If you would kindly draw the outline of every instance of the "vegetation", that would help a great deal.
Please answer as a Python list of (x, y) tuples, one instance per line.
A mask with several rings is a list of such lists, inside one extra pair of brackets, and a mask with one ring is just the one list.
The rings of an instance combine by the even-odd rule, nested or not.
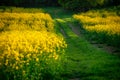
[(91, 8), (99, 8), (104, 6), (105, 8), (105, 6), (118, 5), (120, 4), (120, 1), (118, 0), (83, 0), (85, 1), (81, 0), (8, 0), (10, 1), (6, 0), (1, 0), (0, 3), (0, 5), (5, 6), (15, 6), (19, 7), (17, 6), (22, 7), (39, 7), (54, 6), (61, 6), (65, 8), (66, 9), (68, 9), (78, 11), (85, 11)]
[[(120, 30), (120, 10), (119, 12), (120, 6), (108, 7), (111, 5), (119, 5), (119, 0), (83, 0), (85, 1), (79, 0), (39, 0), (4, 0), (0, 2), (0, 9), (0, 79), (5, 80), (119, 80), (120, 78), (119, 73), (120, 75), (120, 44)], [(57, 3), (58, 3), (65, 8), (59, 7), (43, 7), (44, 6), (52, 6)], [(88, 10), (90, 11), (78, 13), (75, 13), (65, 9), (69, 9), (77, 11), (84, 11)], [(37, 8), (25, 8), (26, 7), (37, 7)], [(109, 51), (105, 48), (104, 47), (108, 47)], [(15, 6), (10, 8), (10, 5)], [(99, 48), (98, 44), (102, 45)], [(42, 6), (42, 8), (38, 8), (39, 6)], [(102, 9), (95, 9), (101, 7)], [(94, 45), (91, 41), (95, 42)], [(16, 6), (22, 6), (20, 7), (14, 7)], [(103, 45), (107, 43), (107, 46)], [(90, 10), (90, 8), (95, 8)], [(110, 50), (113, 49), (114, 51)], [(107, 7), (103, 8), (102, 7)]]
[(68, 24), (70, 24), (70, 23), (74, 25), (74, 27), (78, 27), (75, 25), (78, 25), (73, 23), (75, 22), (71, 22), (71, 21), (70, 17), (68, 20), (68, 18), (66, 19), (57, 19), (58, 23), (59, 21), (60, 27), (62, 27), (66, 33), (68, 37), (67, 36), (66, 41), (68, 45), (67, 51), (66, 49), (67, 62), (65, 66), (65, 70), (63, 74), (64, 80), (74, 79), (83, 80), (119, 80), (120, 76), (119, 78), (120, 71), (119, 70), (120, 63), (119, 59), (120, 60), (118, 56), (112, 55), (103, 50), (92, 45), (82, 37), (80, 35), (80, 37), (74, 33), (73, 32), (69, 26)]
[[(72, 16), (73, 13), (68, 12), (70, 11), (65, 11), (64, 9), (60, 8), (47, 8), (49, 9), (45, 9), (45, 11), (48, 11), (55, 20), (56, 21), (56, 25), (58, 30), (57, 31), (62, 33), (64, 36), (66, 40), (66, 42), (68, 46), (66, 50), (66, 53), (67, 61), (65, 65), (63, 63), (65, 71), (62, 74), (61, 80), (75, 80), (73, 79), (80, 80), (119, 80), (120, 76), (119, 77), (120, 71), (120, 67), (119, 69), (120, 64), (119, 51), (118, 54), (119, 55), (114, 55), (118, 52), (114, 52), (114, 54), (111, 54), (105, 50), (96, 46), (90, 44), (90, 42), (86, 40), (87, 39), (83, 37), (86, 35), (82, 34), (81, 28), (78, 28), (82, 25), (75, 22), (77, 21), (73, 19)], [(75, 34), (73, 28), (77, 29), (80, 33), (79, 35)], [(116, 11), (114, 8), (107, 8), (104, 10), (109, 10), (114, 9)], [(72, 24), (72, 27), (71, 29), (71, 26)], [(85, 34), (88, 35), (90, 34)], [(102, 45), (101, 47), (103, 47)], [(85, 33), (85, 30), (84, 31)]]
[(0, 4), (4, 6), (4, 5), (9, 6), (18, 6), (31, 7), (37, 7), (50, 6), (58, 6), (59, 5), (57, 1), (58, 0), (8, 0), (10, 1), (6, 0), (2, 0), (4, 1), (0, 1)]
[(94, 39), (100, 42), (101, 43), (106, 43), (113, 46), (120, 47), (120, 23), (119, 24), (120, 20), (120, 16), (118, 15), (120, 15), (118, 10), (114, 10), (119, 8), (120, 7), (115, 7), (109, 11), (109, 9), (107, 10), (103, 9), (99, 10), (91, 10), (85, 13), (77, 14), (79, 15), (74, 15), (73, 17), (80, 22), (81, 25), (82, 23), (82, 28), (87, 32), (88, 32), (89, 39), (91, 36), (91, 40), (95, 40)]
[[(116, 0), (116, 1), (112, 0), (83, 0), (85, 1), (81, 0), (70, 0), (72, 1), (66, 0), (58, 0), (59, 2), (62, 6), (63, 7), (67, 9), (78, 11), (84, 11), (88, 10), (92, 8), (97, 8), (95, 7), (99, 8), (105, 6), (111, 5), (115, 5), (116, 4), (116, 5), (119, 4), (120, 4), (120, 2)], [(117, 4), (115, 3), (117, 2)]]
[(0, 13), (0, 22), (1, 20), (0, 26), (1, 24), (0, 29), (1, 31), (5, 31), (8, 30), (6, 31), (11, 30), (31, 30), (44, 31), (42, 30), (47, 31), (53, 31), (54, 29), (54, 24), (52, 19), (49, 14), (41, 13)]
[(18, 7), (4, 6), (0, 6), (0, 11), (1, 13), (5, 12), (14, 13), (43, 13), (45, 11), (41, 8), (28, 8)]
[(20, 6), (24, 7), (22, 6), (27, 7), (37, 7), (50, 6), (58, 6), (59, 5), (57, 1), (58, 0), (8, 0), (10, 1), (6, 0), (2, 0), (1, 2), (0, 0), (0, 5), (5, 6), (3, 5), (10, 6)]
[[(31, 79), (31, 80), (38, 79), (36, 80), (42, 79), (40, 80), (47, 78), (55, 78), (55, 76), (60, 74), (62, 69), (61, 61), (62, 63), (64, 59), (63, 57), (64, 53), (62, 49), (66, 47), (66, 45), (62, 38), (61, 38), (54, 34), (49, 33), (45, 32), (31, 31), (11, 31), (9, 32), (5, 32), (0, 34), (0, 44), (1, 42), (0, 49), (0, 68), (1, 72), (0, 73), (0, 77), (4, 76), (4, 79), (9, 80), (22, 80)], [(49, 34), (49, 36), (47, 35)], [(47, 76), (48, 75), (50, 76)]]
[(64, 55), (64, 48), (68, 47), (67, 46), (62, 36), (58, 36), (55, 32), (54, 28), (54, 24), (53, 20), (49, 14), (45, 13), (19, 13), (3, 12), (5, 13), (0, 13), (0, 72), (0, 78), (6, 80), (30, 80), (28, 79), (35, 80), (40, 80), (44, 79), (48, 80), (48, 78), (51, 79), (55, 79), (59, 78), (60, 75), (63, 70), (63, 64), (65, 60)]

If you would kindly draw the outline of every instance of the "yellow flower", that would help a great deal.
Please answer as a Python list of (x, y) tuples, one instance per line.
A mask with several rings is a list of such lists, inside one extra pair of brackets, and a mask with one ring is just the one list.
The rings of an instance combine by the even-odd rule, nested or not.
[(25, 64), (28, 65), (29, 65), (29, 63)]
[[(55, 34), (54, 31), (54, 23), (50, 15), (49, 14), (41, 13), (5, 13), (0, 13), (0, 15), (4, 15), (2, 16), (0, 16), (0, 24), (5, 31), (0, 33), (0, 40), (1, 44), (0, 45), (0, 49), (2, 52), (0, 55), (0, 61), (2, 61), (2, 63), (0, 63), (0, 65), (6, 65), (7, 68), (11, 67), (12, 70), (16, 69), (17, 70), (25, 67), (24, 66), (24, 65), (28, 65), (32, 63), (29, 63), (35, 60), (37, 65), (40, 65), (36, 62), (39, 62), (42, 57), (50, 58), (49, 57), (51, 55), (52, 55), (51, 59), (52, 57), (53, 59), (53, 54), (55, 59), (58, 59), (59, 57), (59, 55), (57, 53), (55, 56), (54, 53), (55, 52), (60, 52), (55, 49), (58, 48), (65, 48), (65, 44), (63, 39)], [(7, 23), (9, 23), (9, 26), (3, 26)], [(12, 18), (12, 20), (7, 20), (10, 18)], [(7, 59), (5, 62), (3, 61), (6, 59)], [(25, 71), (22, 72), (25, 73)]]
[(32, 55), (30, 54), (31, 53), (27, 54), (27, 58), (28, 58)]
[(21, 56), (19, 57), (24, 58), (24, 55), (22, 54), (19, 55)]
[[(101, 12), (103, 13), (99, 12), (95, 12), (89, 11), (91, 12), (87, 12), (82, 14), (77, 15), (73, 15), (74, 18), (79, 21), (83, 24), (83, 28), (87, 31), (91, 31), (90, 32), (94, 31), (98, 33), (102, 32), (106, 32), (107, 35), (119, 35), (120, 37), (120, 22), (119, 24), (120, 20), (120, 16), (116, 15), (110, 15), (112, 14), (116, 14), (116, 12), (112, 13), (114, 12), (111, 12), (107, 13), (107, 14), (105, 13), (107, 12)], [(104, 18), (99, 15), (100, 14), (105, 14), (107, 15), (105, 16), (108, 16)], [(96, 15), (91, 15), (94, 13)], [(92, 16), (94, 17), (91, 17)]]
[(20, 60), (17, 56), (16, 59), (16, 61), (19, 61)]
[(16, 70), (20, 69), (18, 68), (20, 67), (16, 66)]
[(55, 52), (53, 56), (56, 61), (58, 58), (58, 56)]
[(36, 62), (40, 61), (39, 60), (39, 58), (36, 58)]
[(8, 63), (8, 60), (6, 60), (5, 64), (7, 67)]

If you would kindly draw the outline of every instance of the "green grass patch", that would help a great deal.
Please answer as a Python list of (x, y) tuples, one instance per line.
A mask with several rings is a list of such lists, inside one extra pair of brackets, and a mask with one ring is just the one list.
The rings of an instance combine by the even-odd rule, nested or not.
[(68, 25), (68, 21), (67, 23), (66, 20), (60, 19), (58, 19), (58, 21), (64, 29), (67, 34), (68, 34), (69, 38), (66, 38), (66, 39), (68, 46), (66, 53), (68, 62), (65, 65), (65, 73), (64, 71), (63, 76), (69, 78), (69, 79), (73, 79), (77, 78), (81, 80), (118, 80), (120, 77), (119, 78), (120, 71), (119, 67), (120, 65), (120, 61), (119, 57), (116, 57), (118, 56), (108, 54), (107, 52), (93, 46), (83, 38), (82, 37), (78, 37), (75, 33), (73, 33)]

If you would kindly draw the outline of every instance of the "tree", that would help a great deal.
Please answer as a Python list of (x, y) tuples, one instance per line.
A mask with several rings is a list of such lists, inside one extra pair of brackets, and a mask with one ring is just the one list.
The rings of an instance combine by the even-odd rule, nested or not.
[(92, 8), (105, 6), (110, 5), (108, 4), (112, 3), (113, 0), (58, 0), (59, 4), (62, 4), (60, 5), (67, 9), (76, 10), (86, 10)]

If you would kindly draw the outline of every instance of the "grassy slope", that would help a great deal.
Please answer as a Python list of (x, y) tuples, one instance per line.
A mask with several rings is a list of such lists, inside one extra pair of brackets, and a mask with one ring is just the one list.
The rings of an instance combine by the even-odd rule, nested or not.
[(97, 48), (92, 45), (88, 42), (82, 37), (79, 37), (74, 33), (72, 31), (69, 27), (68, 25), (72, 19), (72, 17), (71, 19), (72, 13), (67, 14), (69, 13), (68, 12), (63, 10), (60, 8), (50, 8), (45, 10), (52, 15), (55, 20), (57, 20), (57, 23), (59, 27), (58, 29), (63, 28), (64, 32), (66, 32), (66, 33), (68, 37), (66, 39), (68, 46), (67, 50), (66, 51), (67, 58), (68, 62), (65, 65), (65, 72), (63, 74), (64, 79), (69, 79), (92, 80), (119, 80), (120, 78), (119, 73), (120, 75), (120, 67), (119, 69), (120, 63), (120, 58), (114, 55), (108, 54), (107, 52)]

